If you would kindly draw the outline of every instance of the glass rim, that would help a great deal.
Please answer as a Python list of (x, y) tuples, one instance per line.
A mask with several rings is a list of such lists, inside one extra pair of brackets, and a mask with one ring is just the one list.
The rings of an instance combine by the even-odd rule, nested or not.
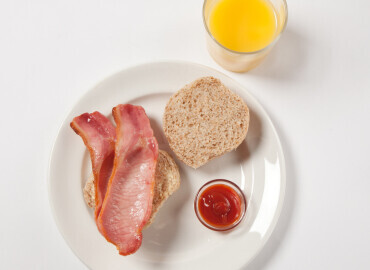
[(227, 51), (235, 54), (246, 55), (250, 55), (262, 52), (267, 50), (272, 47), (277, 41), (280, 37), (281, 35), (284, 31), (286, 27), (288, 18), (288, 9), (286, 0), (282, 0), (285, 10), (285, 19), (283, 27), (281, 29), (280, 33), (275, 37), (273, 41), (272, 41), (266, 46), (258, 50), (253, 51), (249, 52), (242, 52), (233, 50), (226, 47), (219, 42), (217, 40), (212, 34), (209, 29), (205, 18), (205, 10), (206, 2), (210, 0), (204, 0), (202, 11), (203, 24), (208, 34), (216, 44)]
[[(205, 183), (205, 184), (200, 187), (195, 197), (194, 202), (194, 210), (197, 217), (201, 224), (205, 226), (207, 228), (216, 231), (226, 231), (230, 230), (234, 228), (241, 223), (244, 218), (245, 215), (247, 210), (247, 201), (243, 191), (240, 188), (240, 187), (233, 182), (229, 180), (225, 179), (215, 179)], [(220, 184), (230, 185), (232, 189), (238, 193), (238, 195), (240, 194), (242, 206), (244, 203), (244, 207), (241, 208), (241, 214), (239, 218), (233, 223), (228, 226), (224, 227), (217, 227), (207, 223), (203, 218), (199, 212), (198, 207), (198, 203), (199, 197), (202, 191), (207, 187), (211, 186), (215, 184), (219, 184), (217, 182)]]

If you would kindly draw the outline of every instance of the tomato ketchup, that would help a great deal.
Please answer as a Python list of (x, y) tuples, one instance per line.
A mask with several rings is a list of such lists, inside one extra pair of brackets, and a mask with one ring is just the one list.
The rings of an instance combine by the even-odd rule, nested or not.
[[(225, 180), (213, 180), (214, 183), (201, 190), (197, 197), (196, 208), (198, 216), (203, 224), (212, 229), (228, 229), (233, 226), (237, 222), (241, 220), (245, 210), (245, 200), (240, 190), (236, 191), (231, 182)], [(224, 181), (229, 182), (228, 184), (221, 183)]]

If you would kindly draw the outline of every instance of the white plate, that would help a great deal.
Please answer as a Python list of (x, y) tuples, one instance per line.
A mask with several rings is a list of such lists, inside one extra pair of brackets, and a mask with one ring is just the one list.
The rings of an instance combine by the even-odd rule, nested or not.
[[(270, 119), (262, 107), (250, 93), (233, 80), (218, 71), (196, 64), (184, 62), (162, 62), (142, 65), (125, 70), (104, 80), (88, 92), (78, 101), (62, 124), (52, 152), (49, 170), (49, 194), (52, 211), (58, 227), (65, 240), (77, 256), (91, 269), (238, 269), (246, 265), (261, 249), (269, 237), (277, 221), (282, 207), (285, 187), (285, 168), (282, 148), (277, 134)], [(176, 160), (180, 168), (181, 178), (181, 187), (165, 204), (150, 227), (144, 231), (142, 247), (134, 254), (126, 257), (120, 256), (113, 245), (108, 243), (99, 233), (94, 222), (93, 213), (84, 203), (82, 189), (91, 169), (89, 155), (80, 137), (73, 132), (69, 125), (72, 118), (85, 112), (99, 111), (111, 117), (111, 108), (121, 103), (131, 103), (143, 106), (151, 120), (152, 126), (160, 148), (170, 151), (162, 130), (162, 117), (165, 105), (171, 94), (186, 84), (200, 77), (209, 75), (219, 78), (227, 86), (242, 97), (250, 108), (251, 116), (249, 131), (246, 139), (238, 149), (212, 161), (195, 170)], [(245, 193), (248, 201), (247, 213), (242, 223), (232, 231), (225, 233), (215, 232), (206, 228), (198, 221), (193, 209), (193, 201), (197, 191), (205, 182), (217, 178), (228, 179), (238, 184)]]

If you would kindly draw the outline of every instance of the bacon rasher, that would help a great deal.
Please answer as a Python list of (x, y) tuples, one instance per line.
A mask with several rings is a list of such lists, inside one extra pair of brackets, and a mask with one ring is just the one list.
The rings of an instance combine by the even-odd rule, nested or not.
[(95, 198), (96, 205), (95, 206), (95, 219), (96, 221), (100, 212), (106, 192), (108, 182), (112, 172), (114, 155), (114, 151), (116, 136), (116, 131), (111, 121), (99, 112), (94, 112), (92, 113), (86, 113), (74, 118), (70, 125), (75, 132), (83, 139), (84, 143), (89, 151), (92, 164), (92, 168), (94, 179), (96, 193)]
[(109, 182), (106, 194), (97, 222), (100, 232), (104, 235), (107, 240), (115, 245), (121, 255), (128, 255), (136, 252), (141, 245), (142, 239), (142, 230), (144, 226), (150, 218), (152, 206), (155, 170), (158, 154), (158, 145), (153, 133), (148, 117), (142, 107), (127, 104), (125, 105), (119, 105), (113, 108), (113, 116), (117, 126), (116, 131), (117, 138), (115, 148), (114, 166)]

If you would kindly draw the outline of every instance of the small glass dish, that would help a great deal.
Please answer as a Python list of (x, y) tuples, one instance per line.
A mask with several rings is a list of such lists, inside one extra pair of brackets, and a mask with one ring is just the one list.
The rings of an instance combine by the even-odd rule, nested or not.
[[(242, 190), (234, 183), (228, 180), (224, 179), (216, 179), (208, 182), (201, 187), (197, 193), (195, 197), (194, 204), (194, 209), (197, 217), (202, 224), (206, 227), (212, 230), (217, 231), (227, 231), (232, 229), (236, 227), (243, 219), (245, 215), (247, 207), (247, 202), (244, 194)], [(200, 201), (204, 193), (212, 187), (216, 187), (221, 185), (222, 186), (226, 186), (226, 189), (231, 189), (238, 197), (238, 203), (240, 203), (240, 210), (238, 211), (239, 215), (232, 223), (225, 225), (218, 225), (209, 221), (202, 215), (200, 207)], [(212, 206), (214, 210), (215, 202)]]

